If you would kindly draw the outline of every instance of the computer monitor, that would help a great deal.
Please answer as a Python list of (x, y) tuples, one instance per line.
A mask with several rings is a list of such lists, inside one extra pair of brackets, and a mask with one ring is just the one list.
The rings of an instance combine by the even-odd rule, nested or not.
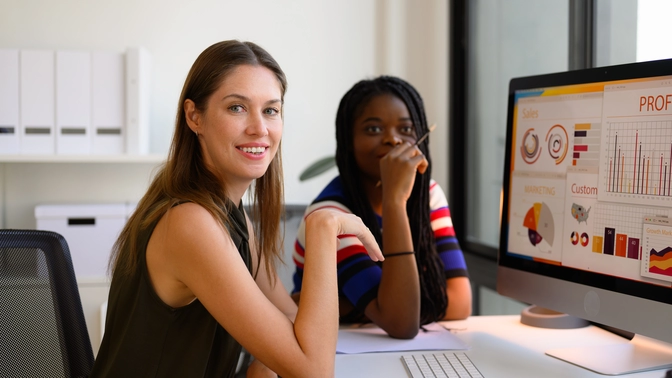
[[(672, 63), (671, 59), (516, 78), (509, 81), (506, 150), (503, 186), (500, 243), (498, 257), (497, 292), (508, 297), (636, 334), (632, 341), (588, 351), (580, 349), (582, 340), (576, 340), (577, 348), (548, 354), (601, 373), (618, 374), (672, 366), (672, 210)], [(574, 354), (583, 360), (574, 360)]]

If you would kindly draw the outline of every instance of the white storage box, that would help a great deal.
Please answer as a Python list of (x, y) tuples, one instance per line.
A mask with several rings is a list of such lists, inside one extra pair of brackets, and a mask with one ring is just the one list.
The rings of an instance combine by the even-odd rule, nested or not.
[(78, 281), (100, 280), (107, 278), (107, 267), (112, 248), (127, 220), (128, 205), (124, 203), (114, 204), (80, 204), (38, 205), (35, 209), (35, 216), (38, 230), (54, 231), (62, 235), (68, 243), (76, 276)]

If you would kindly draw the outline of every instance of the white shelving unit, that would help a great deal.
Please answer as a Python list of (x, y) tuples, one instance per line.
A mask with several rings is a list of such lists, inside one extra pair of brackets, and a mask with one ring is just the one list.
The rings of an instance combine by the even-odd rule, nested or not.
[(150, 154), (146, 155), (0, 155), (0, 163), (132, 163), (160, 163), (164, 161), (167, 156), (158, 154)]
[(35, 228), (34, 207), (41, 203), (71, 203), (126, 202), (137, 201), (144, 193), (157, 167), (165, 161), (166, 155), (160, 154), (148, 155), (0, 155), (0, 228)]

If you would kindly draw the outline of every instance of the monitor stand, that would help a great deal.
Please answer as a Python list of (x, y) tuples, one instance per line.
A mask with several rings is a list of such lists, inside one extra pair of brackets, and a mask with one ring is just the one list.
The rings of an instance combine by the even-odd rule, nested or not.
[[(618, 375), (659, 369), (672, 368), (672, 344), (667, 343), (643, 336), (635, 334), (631, 341), (600, 346), (560, 348), (546, 351), (548, 355), (603, 375)], [(583, 319), (536, 306), (531, 306), (524, 309), (521, 313), (521, 323), (536, 327), (562, 329), (586, 327), (590, 323)]]
[(546, 351), (546, 354), (592, 371), (606, 375), (617, 375), (668, 368), (672, 368), (672, 345), (637, 334), (628, 342), (600, 346), (563, 348)]
[(521, 315), (521, 323), (531, 326), (542, 328), (562, 329), (579, 328), (585, 327), (590, 324), (587, 320), (559, 312), (534, 305), (532, 305), (522, 310)]

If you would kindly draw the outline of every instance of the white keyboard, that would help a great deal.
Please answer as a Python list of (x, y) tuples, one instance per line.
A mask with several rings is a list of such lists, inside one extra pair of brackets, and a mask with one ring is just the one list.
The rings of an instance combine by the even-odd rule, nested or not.
[(465, 353), (457, 352), (438, 352), (415, 355), (403, 355), (401, 358), (410, 374), (411, 378), (441, 378), (445, 377), (452, 378), (484, 378)]

